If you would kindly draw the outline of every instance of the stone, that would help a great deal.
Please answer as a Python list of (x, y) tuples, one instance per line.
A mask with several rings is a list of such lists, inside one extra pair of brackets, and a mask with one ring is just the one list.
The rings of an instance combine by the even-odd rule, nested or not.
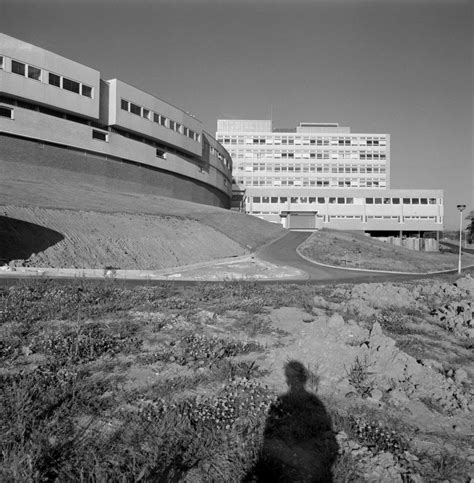
[(468, 376), (467, 372), (463, 369), (461, 368), (459, 368), (455, 370), (454, 375), (454, 381), (455, 379), (456, 383), (461, 384), (466, 381), (467, 381), (468, 377)]
[(327, 323), (328, 327), (335, 329), (341, 328), (344, 327), (344, 319), (340, 314), (336, 313), (329, 318), (329, 319)]
[(379, 389), (373, 389), (371, 392), (371, 398), (376, 401), (380, 401), (381, 400), (383, 396), (383, 392)]

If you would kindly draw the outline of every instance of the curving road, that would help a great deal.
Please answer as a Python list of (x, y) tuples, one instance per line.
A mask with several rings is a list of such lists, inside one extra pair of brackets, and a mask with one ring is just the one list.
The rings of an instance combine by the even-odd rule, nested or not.
[[(278, 265), (284, 265), (293, 267), (304, 271), (307, 275), (307, 279), (314, 282), (319, 281), (332, 281), (340, 283), (345, 281), (350, 282), (375, 282), (399, 280), (405, 280), (421, 278), (435, 277), (437, 275), (412, 275), (377, 273), (378, 272), (370, 273), (362, 271), (356, 271), (325, 267), (314, 264), (306, 260), (299, 255), (296, 250), (298, 246), (306, 240), (311, 233), (305, 232), (295, 232), (293, 231), (288, 233), (283, 237), (276, 241), (256, 251), (256, 257), (262, 260)], [(454, 270), (448, 273), (456, 274), (456, 270)]]

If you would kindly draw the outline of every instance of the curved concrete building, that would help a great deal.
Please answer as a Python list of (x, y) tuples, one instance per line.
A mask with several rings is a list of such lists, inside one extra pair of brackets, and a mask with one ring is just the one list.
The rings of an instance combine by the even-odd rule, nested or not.
[(124, 188), (131, 182), (139, 183), (145, 192), (229, 208), (232, 194), (232, 160), (225, 148), (202, 129), (202, 123), (195, 117), (156, 97), (117, 79), (103, 80), (99, 71), (6, 35), (0, 33), (0, 149), (2, 160), (54, 166), (77, 172), (93, 173), (102, 179), (107, 179), (119, 189)]

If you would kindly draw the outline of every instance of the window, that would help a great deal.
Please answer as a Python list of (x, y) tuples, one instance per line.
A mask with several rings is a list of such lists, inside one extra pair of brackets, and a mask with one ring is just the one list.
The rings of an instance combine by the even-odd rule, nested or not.
[(0, 117), (4, 117), (6, 118), (13, 119), (13, 112), (14, 112), (13, 108), (10, 108), (6, 106), (0, 105)]
[(14, 73), (20, 75), (25, 76), (25, 72), (26, 68), (25, 64), (19, 62), (14, 60), (12, 60), (12, 73)]
[(391, 199), (389, 198), (384, 198), (383, 203), (386, 204), (391, 204)]
[(150, 115), (150, 111), (147, 109), (143, 108), (142, 111), (142, 117), (143, 117), (147, 119), (149, 119)]
[(0, 69), (4, 69), (4, 57), (2, 56), (0, 56)]
[(278, 203), (278, 197), (271, 197), (271, 203)]
[(429, 204), (436, 204), (436, 198), (429, 198)]
[(262, 203), (268, 203), (270, 202), (270, 198), (268, 197), (262, 197)]
[(129, 111), (129, 102), (123, 99), (121, 99), (121, 109), (127, 111)]
[(92, 89), (91, 87), (86, 85), (82, 85), (81, 88), (81, 94), (86, 97), (91, 98), (92, 98)]
[(175, 130), (175, 124), (177, 123), (173, 122), (175, 121), (169, 120), (169, 127), (171, 130)]
[(403, 204), (411, 204), (411, 202), (410, 198), (403, 198)]
[(330, 205), (331, 204), (335, 204), (336, 202), (336, 198), (334, 197), (330, 197), (328, 201)]
[(35, 80), (40, 80), (41, 74), (41, 69), (32, 66), (28, 66), (28, 78)]
[(259, 203), (261, 202), (261, 198), (259, 197), (253, 197), (253, 202), (255, 203)]
[(286, 203), (287, 201), (287, 197), (280, 197), (280, 203)]
[(417, 198), (412, 198), (412, 204), (417, 205), (419, 204), (419, 199)]
[(52, 73), (49, 73), (49, 84), (58, 87), (60, 87), (61, 83), (61, 79), (60, 76)]
[(421, 198), (420, 200), (420, 204), (424, 205), (428, 204), (428, 200), (425, 198)]
[(345, 198), (341, 197), (337, 198), (337, 204), (345, 204)]
[(160, 115), (160, 124), (165, 127), (167, 127), (167, 118), (164, 116)]
[(392, 198), (392, 204), (400, 204), (400, 199), (398, 198)]
[(108, 133), (96, 130), (93, 130), (92, 133), (92, 138), (98, 140), (105, 142), (108, 142)]
[(162, 159), (166, 159), (166, 152), (160, 149), (156, 149), (156, 157), (158, 157)]
[(346, 197), (346, 204), (353, 204), (354, 202), (353, 198), (352, 197), (348, 197), (347, 199)]
[(63, 77), (63, 86), (62, 84), (63, 89), (79, 94), (80, 90), (80, 84), (77, 82)]
[(373, 198), (366, 198), (366, 204), (373, 204)]
[(141, 116), (141, 107), (132, 103), (130, 103), (130, 112), (136, 115)]
[(375, 204), (382, 204), (382, 199), (380, 198), (375, 198), (374, 200)]

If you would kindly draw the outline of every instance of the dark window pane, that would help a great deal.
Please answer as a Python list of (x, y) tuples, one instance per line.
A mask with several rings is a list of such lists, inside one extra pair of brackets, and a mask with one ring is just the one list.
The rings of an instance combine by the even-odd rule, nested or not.
[(129, 102), (123, 99), (121, 99), (121, 109), (127, 111), (129, 111)]
[(93, 139), (96, 139), (102, 141), (107, 142), (107, 133), (102, 132), (100, 131), (94, 130), (93, 129), (92, 134)]
[(160, 119), (159, 114), (155, 113), (153, 113), (153, 120), (155, 123), (159, 123), (160, 121)]
[(25, 64), (12, 60), (12, 72), (20, 75), (25, 76)]
[(49, 73), (49, 84), (58, 87), (60, 87), (60, 76), (52, 73)]
[(88, 86), (84, 85), (82, 85), (82, 95), (86, 97), (91, 98), (92, 96), (92, 88)]
[(13, 111), (14, 110), (4, 106), (0, 106), (0, 117), (5, 117), (11, 119), (12, 119), (13, 116), (12, 115)]
[(40, 80), (41, 74), (41, 70), (37, 68), (32, 66), (28, 66), (28, 78), (30, 78), (36, 80)]
[(140, 116), (141, 114), (141, 107), (132, 103), (130, 103), (130, 112), (136, 115)]
[(63, 77), (63, 89), (79, 94), (80, 90), (80, 84), (77, 82)]

